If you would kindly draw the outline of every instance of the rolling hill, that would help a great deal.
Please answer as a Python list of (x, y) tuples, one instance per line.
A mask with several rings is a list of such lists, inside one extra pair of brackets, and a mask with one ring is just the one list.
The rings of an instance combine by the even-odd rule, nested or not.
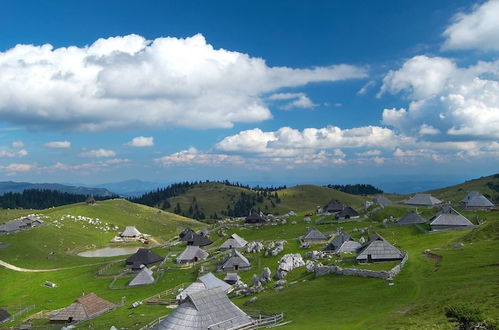
[[(236, 203), (242, 198), (241, 195), (244, 194), (246, 199), (255, 199), (255, 208), (259, 209), (265, 213), (280, 214), (286, 213), (290, 211), (315, 210), (316, 206), (322, 206), (332, 199), (338, 199), (343, 203), (359, 209), (368, 198), (361, 196), (348, 194), (330, 188), (312, 185), (301, 185), (275, 191), (264, 193), (242, 187), (232, 186), (216, 182), (207, 182), (198, 184), (179, 195), (160, 202), (157, 206), (166, 210), (182, 214), (186, 216), (192, 217), (196, 207), (201, 212), (208, 218), (213, 218), (220, 217), (226, 214), (228, 208), (234, 209)], [(246, 215), (249, 209), (245, 212), (235, 215), (240, 216)], [(277, 193), (278, 199), (275, 198)]]
[(474, 190), (478, 190), (485, 196), (491, 200), (494, 204), (499, 204), (499, 174), (496, 174), (488, 176), (470, 180), (460, 184), (438, 189), (427, 191), (434, 196), (444, 201), (449, 201), (453, 203), (457, 203), (465, 197), (469, 191)]
[[(46, 225), (39, 228), (10, 235), (0, 235), (0, 241), (8, 244), (8, 248), (0, 248), (0, 259), (18, 266), (31, 267), (43, 264), (44, 268), (58, 268), (61, 264), (70, 265), (88, 262), (85, 258), (78, 257), (76, 254), (85, 250), (109, 246), (120, 246), (115, 243), (110, 243), (110, 240), (127, 226), (135, 225), (140, 232), (150, 234), (154, 240), (160, 243), (174, 236), (186, 227), (201, 228), (203, 224), (181, 216), (142, 205), (132, 203), (122, 199), (100, 201), (94, 206), (83, 203), (72, 204), (38, 211), (34, 210), (0, 210), (0, 215), (4, 213), (10, 216), (19, 216), (34, 213), (42, 215)], [(0, 216), (2, 220), (11, 220), (5, 216)]]

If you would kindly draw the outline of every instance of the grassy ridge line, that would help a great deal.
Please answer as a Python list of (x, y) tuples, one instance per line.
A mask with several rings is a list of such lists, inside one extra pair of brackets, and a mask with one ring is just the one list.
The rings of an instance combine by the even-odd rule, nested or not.
[[(299, 185), (285, 189), (278, 190), (277, 193), (281, 201), (273, 206), (270, 201), (264, 199), (263, 203), (258, 203), (256, 207), (266, 213), (283, 214), (290, 211), (315, 210), (316, 206), (323, 206), (332, 199), (338, 199), (343, 203), (356, 208), (360, 208), (369, 197), (348, 194), (330, 188), (313, 185)], [(216, 212), (218, 216), (222, 216), (221, 212), (227, 210), (227, 205), (233, 206), (234, 202), (238, 199), (241, 192), (248, 194), (256, 194), (255, 191), (240, 187), (228, 186), (220, 183), (211, 182), (207, 183), (201, 183), (193, 187), (183, 194), (169, 199), (171, 207), (166, 209), (172, 213), (178, 203), (185, 214), (195, 199), (199, 208), (208, 218)]]

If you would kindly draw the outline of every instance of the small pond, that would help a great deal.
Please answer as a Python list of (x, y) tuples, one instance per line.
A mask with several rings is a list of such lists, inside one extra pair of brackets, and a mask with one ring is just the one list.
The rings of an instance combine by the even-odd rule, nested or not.
[(139, 248), (140, 247), (107, 247), (109, 248), (104, 248), (92, 250), (85, 251), (77, 254), (78, 256), (85, 257), (110, 257), (126, 255), (135, 253)]

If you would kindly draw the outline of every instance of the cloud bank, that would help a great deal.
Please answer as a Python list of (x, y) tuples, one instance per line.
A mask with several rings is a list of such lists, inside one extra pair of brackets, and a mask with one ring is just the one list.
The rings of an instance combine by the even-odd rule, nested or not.
[[(316, 82), (327, 82), (366, 77), (366, 72), (364, 68), (344, 64), (306, 69), (283, 67), (269, 67), (262, 58), (255, 58), (243, 53), (215, 48), (200, 34), (184, 39), (168, 37), (149, 41), (138, 35), (130, 35), (96, 40), (91, 46), (55, 48), (50, 43), (41, 46), (29, 45), (19, 45), (0, 53), (0, 117), (4, 121), (36, 128), (93, 131), (134, 127), (160, 128), (173, 125), (197, 128), (228, 128), (237, 123), (258, 122), (269, 119), (272, 115), (261, 95), (287, 87), (294, 87)], [(302, 97), (295, 106), (309, 106)]]

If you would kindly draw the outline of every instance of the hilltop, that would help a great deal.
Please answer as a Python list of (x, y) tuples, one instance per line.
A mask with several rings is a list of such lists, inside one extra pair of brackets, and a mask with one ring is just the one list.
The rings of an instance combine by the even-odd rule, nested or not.
[(469, 191), (476, 190), (480, 191), (482, 194), (496, 204), (499, 204), (499, 174), (492, 175), (470, 180), (463, 183), (443, 188), (427, 191), (434, 196), (442, 200), (457, 203), (465, 197)]
[(216, 182), (202, 182), (181, 190), (177, 196), (162, 199), (153, 206), (190, 217), (200, 218), (195, 215), (202, 215), (201, 219), (214, 219), (226, 216), (246, 216), (252, 208), (260, 210), (265, 213), (283, 214), (293, 210), (314, 210), (318, 206), (323, 206), (332, 199), (336, 199), (355, 208), (361, 207), (367, 198), (363, 196), (348, 194), (331, 188), (312, 185), (300, 185), (283, 189), (258, 190)]

